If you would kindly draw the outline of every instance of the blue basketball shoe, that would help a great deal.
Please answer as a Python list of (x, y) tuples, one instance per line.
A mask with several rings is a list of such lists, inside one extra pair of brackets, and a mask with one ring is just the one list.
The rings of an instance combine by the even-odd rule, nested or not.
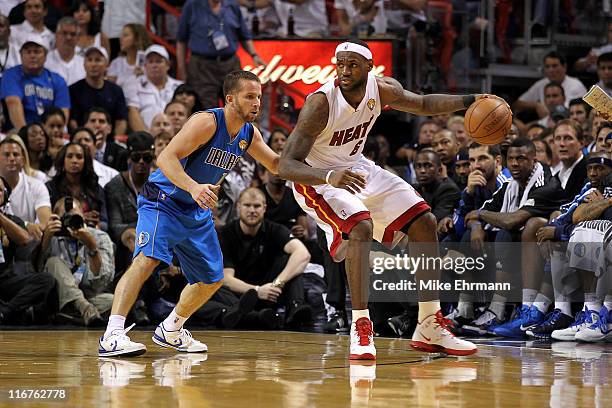
[(189, 331), (183, 328), (175, 331), (170, 331), (165, 329), (162, 322), (157, 327), (152, 338), (155, 343), (163, 347), (171, 348), (181, 352), (195, 353), (206, 352), (208, 351), (207, 345), (194, 339)]
[(127, 336), (127, 332), (133, 328), (136, 324), (133, 324), (124, 330), (114, 330), (108, 337), (104, 338), (104, 334), (99, 340), (99, 357), (124, 356), (137, 356), (145, 353), (147, 349), (145, 345), (140, 343), (134, 342)]
[(578, 341), (591, 342), (601, 342), (609, 340), (612, 340), (612, 310), (608, 310), (604, 305), (599, 312), (599, 320), (577, 332), (574, 338)]
[(527, 330), (541, 323), (545, 320), (545, 315), (534, 306), (521, 305), (516, 311), (514, 318), (507, 322), (493, 329), (493, 333), (498, 336), (505, 337), (524, 337), (526, 330)]

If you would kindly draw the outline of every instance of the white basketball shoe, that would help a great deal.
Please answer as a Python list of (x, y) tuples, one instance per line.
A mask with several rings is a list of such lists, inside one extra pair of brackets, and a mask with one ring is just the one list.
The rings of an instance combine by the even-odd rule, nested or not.
[(99, 357), (125, 356), (137, 356), (145, 353), (147, 349), (145, 345), (140, 343), (134, 342), (127, 336), (127, 332), (133, 328), (136, 324), (133, 324), (124, 330), (114, 330), (108, 337), (104, 338), (104, 334), (99, 340)]
[(371, 320), (366, 317), (361, 317), (352, 323), (350, 334), (350, 351), (349, 360), (376, 360), (376, 350), (373, 339), (373, 328)]
[(462, 356), (469, 355), (476, 353), (477, 347), (472, 343), (455, 337), (450, 330), (452, 323), (450, 320), (445, 318), (440, 310), (435, 314), (429, 315), (422, 321), (418, 323), (411, 340), (410, 345), (417, 350), (434, 353), (438, 352), (443, 353)]
[(165, 329), (162, 322), (157, 327), (152, 338), (153, 341), (160, 346), (174, 349), (180, 352), (195, 353), (207, 352), (208, 350), (207, 345), (194, 339), (189, 331), (183, 328), (175, 331), (169, 331)]

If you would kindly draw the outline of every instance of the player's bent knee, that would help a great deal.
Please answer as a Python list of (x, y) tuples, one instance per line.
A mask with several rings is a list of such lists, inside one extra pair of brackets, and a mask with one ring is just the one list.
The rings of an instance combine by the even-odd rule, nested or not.
[(133, 260), (133, 261), (131, 266), (128, 269), (125, 274), (136, 275), (140, 275), (145, 281), (152, 274), (155, 268), (159, 265), (160, 261), (156, 259), (148, 257), (141, 253)]
[(357, 240), (367, 242), (371, 241), (373, 236), (373, 223), (371, 219), (367, 219), (358, 222), (354, 225), (349, 233), (349, 240)]
[(522, 240), (534, 240), (538, 229), (547, 224), (547, 220), (545, 218), (537, 217), (533, 217), (528, 220), (525, 224), (525, 226), (521, 234)]

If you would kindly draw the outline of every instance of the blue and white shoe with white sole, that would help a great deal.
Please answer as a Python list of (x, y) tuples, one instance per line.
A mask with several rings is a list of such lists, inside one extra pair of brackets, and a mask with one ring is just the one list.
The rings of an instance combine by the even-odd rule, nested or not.
[(99, 351), (98, 353), (100, 357), (106, 357), (119, 356), (130, 357), (142, 355), (147, 351), (146, 346), (143, 344), (131, 341), (127, 334), (127, 332), (133, 328), (136, 324), (133, 324), (124, 330), (115, 330), (106, 338), (104, 338), (104, 334), (99, 340)]
[(163, 347), (171, 348), (180, 352), (195, 353), (207, 352), (208, 350), (207, 345), (194, 339), (189, 331), (183, 328), (175, 331), (170, 331), (165, 329), (162, 322), (157, 327), (152, 338), (155, 343)]

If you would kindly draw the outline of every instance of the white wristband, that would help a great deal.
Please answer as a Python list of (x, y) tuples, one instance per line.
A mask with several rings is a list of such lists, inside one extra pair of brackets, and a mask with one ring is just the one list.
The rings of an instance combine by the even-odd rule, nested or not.
[(334, 170), (329, 170), (327, 174), (326, 175), (325, 180), (327, 184), (331, 184), (330, 183), (329, 179), (331, 175)]
[(254, 289), (255, 289), (258, 294), (260, 287), (259, 285), (258, 285), (256, 285)]

